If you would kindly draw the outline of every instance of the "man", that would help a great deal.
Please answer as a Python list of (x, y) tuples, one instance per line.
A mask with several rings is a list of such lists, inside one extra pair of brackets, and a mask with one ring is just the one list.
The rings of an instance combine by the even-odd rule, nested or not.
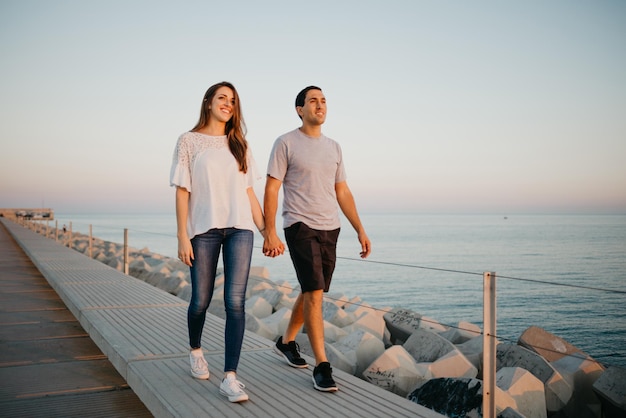
[(300, 368), (307, 367), (306, 361), (301, 358), (295, 337), (304, 324), (315, 358), (315, 367), (313, 373), (314, 388), (321, 391), (334, 392), (338, 389), (332, 377), (332, 369), (326, 356), (324, 344), (324, 328), (322, 311), (323, 293), (328, 292), (336, 259), (336, 245), (340, 227), (338, 206), (356, 231), (361, 245), (361, 258), (367, 257), (371, 251), (371, 244), (358, 215), (353, 196), (347, 184), (340, 144), (322, 134), (321, 129), (326, 117), (326, 98), (319, 87), (309, 86), (297, 95), (295, 105), (296, 111), (302, 122), (301, 127), (279, 137), (274, 144), (268, 166), (264, 202), (266, 236), (263, 247), (264, 254), (272, 257), (284, 253), (284, 245), (276, 234), (276, 218), (279, 191), (282, 184), (284, 193), (283, 208), (284, 233), (301, 291), (294, 304), (289, 324), (284, 335), (279, 338), (274, 348), (277, 353), (283, 356), (290, 366)]

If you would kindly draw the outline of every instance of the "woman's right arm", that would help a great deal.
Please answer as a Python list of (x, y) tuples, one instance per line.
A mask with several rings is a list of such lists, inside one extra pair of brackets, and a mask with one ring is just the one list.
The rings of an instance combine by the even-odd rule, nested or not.
[(186, 189), (181, 187), (176, 187), (176, 213), (177, 227), (178, 249), (178, 256), (181, 261), (190, 267), (194, 258), (193, 251), (187, 231), (187, 223), (188, 217), (190, 192)]

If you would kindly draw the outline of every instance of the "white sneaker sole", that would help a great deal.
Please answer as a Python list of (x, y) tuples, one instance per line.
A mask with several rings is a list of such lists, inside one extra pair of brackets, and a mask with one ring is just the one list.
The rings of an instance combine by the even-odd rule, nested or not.
[(208, 380), (210, 376), (210, 373), (202, 374), (197, 374), (193, 372), (191, 372), (192, 377), (196, 378), (194, 379), (204, 380)]
[(317, 384), (314, 377), (312, 377), (313, 385), (314, 383), (314, 388), (319, 391), (326, 392), (334, 392), (338, 391), (338, 387), (337, 386), (325, 388), (317, 385)]
[(220, 389), (220, 394), (227, 397), (229, 401), (234, 403), (246, 401), (249, 399), (248, 395), (244, 393), (236, 395), (228, 395), (227, 393)]

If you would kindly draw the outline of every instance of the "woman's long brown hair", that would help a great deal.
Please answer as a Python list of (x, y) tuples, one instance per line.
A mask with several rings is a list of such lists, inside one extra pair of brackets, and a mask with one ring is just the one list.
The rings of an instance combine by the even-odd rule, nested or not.
[(237, 91), (231, 83), (224, 81), (211, 86), (205, 93), (201, 107), (199, 120), (191, 131), (195, 132), (207, 125), (210, 117), (210, 105), (218, 89), (222, 87), (227, 87), (232, 90), (234, 99), (233, 114), (231, 118), (226, 124), (226, 134), (230, 151), (238, 163), (240, 171), (246, 173), (248, 168), (246, 159), (248, 144), (245, 138), (246, 132), (246, 128), (241, 109), (239, 96)]

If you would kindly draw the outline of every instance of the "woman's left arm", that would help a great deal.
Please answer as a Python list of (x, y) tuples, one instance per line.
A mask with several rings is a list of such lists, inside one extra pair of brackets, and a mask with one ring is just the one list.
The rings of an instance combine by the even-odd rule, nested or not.
[(263, 237), (265, 237), (265, 225), (263, 212), (261, 206), (255, 193), (253, 187), (247, 188), (247, 192), (250, 202), (251, 209), (252, 213), (253, 221), (255, 225)]

